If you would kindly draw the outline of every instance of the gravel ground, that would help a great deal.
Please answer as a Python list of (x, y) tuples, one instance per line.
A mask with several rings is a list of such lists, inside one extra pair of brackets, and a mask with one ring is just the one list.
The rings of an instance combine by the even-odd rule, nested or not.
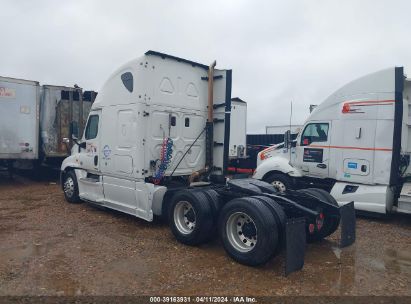
[(48, 181), (35, 181), (19, 176), (12, 181), (0, 175), (0, 296), (9, 295), (246, 295), (254, 296), (283, 295), (411, 295), (411, 217), (398, 215), (383, 219), (357, 218), (357, 241), (353, 246), (340, 250), (336, 247), (335, 235), (319, 244), (308, 245), (304, 269), (286, 277), (282, 275), (284, 264), (281, 254), (263, 267), (253, 268), (235, 263), (227, 256), (218, 240), (199, 247), (184, 246), (175, 240), (166, 224), (156, 221), (151, 223), (113, 211), (99, 209), (87, 204), (74, 205), (66, 203), (58, 184)]

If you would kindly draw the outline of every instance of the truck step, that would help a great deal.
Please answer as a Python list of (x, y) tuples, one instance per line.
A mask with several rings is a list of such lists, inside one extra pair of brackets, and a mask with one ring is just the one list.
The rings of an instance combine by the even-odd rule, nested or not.
[(411, 183), (404, 183), (402, 189), (401, 188), (400, 199), (401, 201), (410, 202), (411, 202)]
[(83, 177), (85, 178), (80, 178), (81, 183), (82, 182), (96, 184), (94, 183), (98, 183), (100, 182), (99, 179), (88, 177)]
[(411, 201), (404, 201), (400, 198), (398, 201), (398, 206), (396, 210), (396, 211), (400, 213), (404, 213), (411, 214)]
[(411, 213), (411, 183), (404, 183), (403, 187), (402, 188), (398, 202), (397, 212), (406, 213)]

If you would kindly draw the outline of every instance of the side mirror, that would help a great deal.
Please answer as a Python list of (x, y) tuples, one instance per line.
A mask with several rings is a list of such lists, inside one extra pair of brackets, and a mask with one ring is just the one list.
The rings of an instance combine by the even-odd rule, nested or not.
[(311, 144), (311, 142), (310, 138), (306, 137), (304, 138), (303, 139), (303, 146), (306, 146)]
[(70, 124), (70, 137), (73, 139), (77, 140), (79, 135), (79, 131), (78, 124), (76, 121), (72, 121)]

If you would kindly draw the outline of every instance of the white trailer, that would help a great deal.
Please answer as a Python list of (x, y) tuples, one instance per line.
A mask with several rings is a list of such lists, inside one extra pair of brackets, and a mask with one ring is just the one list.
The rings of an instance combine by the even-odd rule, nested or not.
[(247, 121), (247, 103), (241, 99), (237, 97), (231, 99), (231, 115), (230, 138), (229, 157), (232, 159), (247, 158), (246, 143), (247, 145), (246, 139), (247, 135), (246, 131)]
[(38, 158), (39, 152), (39, 140), (38, 136), (39, 130), (39, 115), (40, 93), (39, 82), (5, 77), (0, 77), (0, 164), (6, 165), (11, 168), (11, 161), (24, 159), (33, 160)]
[(411, 213), (411, 184), (407, 181), (411, 174), (410, 162), (411, 146), (411, 113), (410, 109), (411, 81), (405, 77), (403, 67), (395, 67), (367, 75), (351, 82), (335, 92), (315, 108), (305, 123), (295, 142), (291, 142), (280, 148), (271, 147), (259, 153), (254, 178), (269, 182), (284, 190), (288, 188), (302, 188), (314, 185), (327, 188), (340, 205), (353, 200), (356, 209), (370, 212), (385, 213), (396, 212)]
[(71, 129), (74, 125), (79, 132), (83, 132), (84, 126), (97, 92), (89, 91), (84, 91), (80, 88), (69, 87), (65, 86), (45, 85), (41, 85), (40, 112), (40, 154), (39, 158), (42, 162), (58, 164), (58, 168), (61, 164), (62, 160), (70, 154), (71, 145), (65, 142), (70, 138)]
[(312, 243), (332, 234), (342, 222), (341, 246), (351, 245), (355, 239), (355, 219), (353, 205), (348, 204), (340, 208), (328, 193), (318, 189), (282, 194), (269, 184), (252, 179), (229, 180), (225, 178), (229, 156), (231, 109), (231, 70), (217, 70), (214, 63), (208, 66), (184, 59), (148, 50), (145, 55), (126, 64), (113, 73), (102, 88), (90, 112), (83, 136), (80, 140), (73, 138), (76, 143), (73, 147), (72, 154), (64, 160), (61, 169), (62, 190), (68, 202), (73, 203), (84, 201), (124, 212), (151, 222), (154, 216), (161, 216), (168, 219), (172, 231), (177, 240), (185, 244), (194, 245), (206, 242), (219, 233), (227, 253), (238, 262), (249, 265), (258, 265), (266, 262), (284, 246), (286, 250), (286, 273), (302, 268), (306, 240)]
[(24, 169), (31, 169), (37, 165), (44, 164), (60, 167), (62, 161), (70, 152), (70, 146), (62, 139), (69, 138), (71, 125), (76, 125), (81, 133), (96, 94), (93, 90), (83, 92), (81, 88), (47, 85), (40, 86), (37, 81), (0, 77), (0, 164), (8, 168), (11, 173), (14, 167)]

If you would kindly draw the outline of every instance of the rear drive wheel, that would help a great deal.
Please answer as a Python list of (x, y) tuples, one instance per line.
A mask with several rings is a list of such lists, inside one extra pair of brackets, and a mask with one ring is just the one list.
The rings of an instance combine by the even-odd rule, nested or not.
[[(308, 225), (307, 230), (307, 242), (309, 243), (321, 241), (321, 240), (330, 235), (336, 231), (339, 225), (340, 217), (330, 216), (322, 212), (321, 225), (321, 230), (314, 229), (314, 232)], [(329, 193), (322, 189), (314, 188), (310, 188), (304, 189), (299, 190), (300, 192), (316, 197), (316, 198), (329, 203), (333, 205), (338, 207), (338, 203), (336, 201)], [(311, 225), (315, 225), (312, 222)]]
[[(334, 233), (338, 228), (340, 221), (340, 217), (326, 217), (324, 220), (325, 227), (323, 227), (328, 229), (325, 236), (326, 237)], [(310, 188), (311, 191), (316, 193), (318, 197), (319, 198), (337, 207), (339, 207), (338, 203), (332, 195), (328, 192), (322, 189), (316, 188)]]
[(282, 207), (274, 200), (270, 198), (262, 196), (255, 196), (255, 198), (263, 202), (271, 211), (277, 223), (278, 232), (279, 246), (277, 246), (277, 249), (275, 253), (279, 253), (280, 247), (283, 243), (285, 241), (284, 236), (286, 222), (287, 218), (285, 213)]
[(272, 174), (271, 174), (263, 179), (265, 182), (269, 183), (274, 186), (277, 190), (281, 192), (285, 192), (286, 190), (291, 189), (291, 181), (290, 177), (284, 174), (276, 173)]
[(264, 203), (257, 199), (252, 197), (244, 197), (246, 198), (233, 199), (224, 206), (221, 212), (219, 223), (219, 230), (223, 245), (228, 255), (238, 262), (245, 265), (254, 266), (260, 265), (266, 263), (274, 254), (278, 245), (278, 232), (277, 223), (269, 208)]
[(174, 195), (169, 211), (169, 221), (172, 232), (178, 241), (187, 245), (197, 245), (208, 241), (213, 235), (213, 216), (211, 208), (207, 198), (204, 194), (198, 191), (193, 191), (183, 190)]
[(80, 203), (81, 201), (79, 197), (78, 185), (76, 175), (74, 171), (70, 169), (70, 171), (63, 173), (63, 179), (62, 183), (64, 195), (66, 200), (70, 203)]

